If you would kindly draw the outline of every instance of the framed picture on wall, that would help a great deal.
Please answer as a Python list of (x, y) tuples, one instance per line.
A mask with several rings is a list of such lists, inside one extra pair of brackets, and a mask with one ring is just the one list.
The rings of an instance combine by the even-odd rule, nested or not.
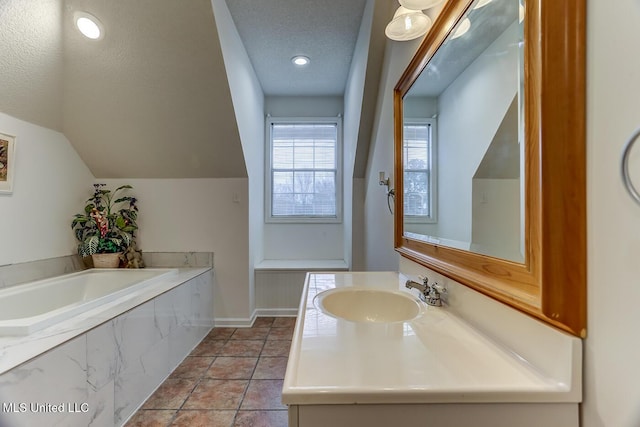
[(12, 136), (0, 133), (0, 193), (12, 193), (13, 185), (13, 180), (15, 165), (15, 136)]

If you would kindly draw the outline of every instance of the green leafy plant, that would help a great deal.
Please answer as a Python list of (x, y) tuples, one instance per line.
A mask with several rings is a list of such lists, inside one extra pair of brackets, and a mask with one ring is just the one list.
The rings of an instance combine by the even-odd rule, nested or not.
[(127, 196), (115, 197), (123, 190), (132, 189), (131, 185), (124, 185), (117, 188), (113, 191), (104, 188), (106, 184), (94, 184), (94, 194), (87, 202), (83, 213), (74, 215), (71, 225), (78, 243), (78, 254), (83, 257), (98, 253), (113, 253), (126, 251), (135, 241), (135, 233), (138, 228), (137, 221), (138, 210), (135, 197)]

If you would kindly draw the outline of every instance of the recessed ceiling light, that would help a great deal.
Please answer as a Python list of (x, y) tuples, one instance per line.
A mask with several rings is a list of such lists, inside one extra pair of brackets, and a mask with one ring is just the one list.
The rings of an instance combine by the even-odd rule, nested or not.
[(95, 40), (102, 39), (104, 36), (104, 32), (103, 27), (100, 21), (94, 16), (85, 12), (78, 11), (74, 13), (74, 21), (76, 26), (81, 33), (86, 37), (90, 39)]
[(301, 55), (296, 55), (298, 56), (294, 56), (291, 60), (294, 65), (299, 66), (304, 66), (309, 65), (310, 61), (309, 57)]

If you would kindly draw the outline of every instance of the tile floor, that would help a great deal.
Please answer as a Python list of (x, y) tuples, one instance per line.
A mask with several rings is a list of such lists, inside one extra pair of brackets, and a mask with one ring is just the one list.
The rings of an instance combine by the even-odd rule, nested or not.
[(265, 427), (287, 427), (287, 407), (281, 403), (281, 391), (296, 318), (282, 318), (262, 317), (255, 320), (253, 328), (214, 328), (209, 334), (173, 372), (130, 420), (125, 427), (183, 426), (194, 427), (238, 427), (242, 426)]

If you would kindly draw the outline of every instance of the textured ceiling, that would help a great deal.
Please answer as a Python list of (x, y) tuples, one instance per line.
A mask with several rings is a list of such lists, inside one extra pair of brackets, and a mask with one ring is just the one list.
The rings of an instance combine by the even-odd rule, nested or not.
[[(30, 122), (63, 132), (97, 178), (167, 178), (246, 177), (247, 173), (221, 49), (210, 0), (0, 0), (0, 82), (0, 111)], [(226, 0), (266, 95), (343, 95), (366, 1), (374, 1), (378, 20), (372, 31), (358, 146), (359, 170), (363, 171), (373, 115), (384, 46), (383, 30), (394, 0)], [(102, 40), (92, 41), (81, 36), (72, 23), (73, 11), (86, 11), (96, 16), (105, 25), (106, 35)], [(305, 69), (294, 69), (289, 59), (297, 53), (311, 56), (311, 66)]]
[[(360, 26), (366, 0), (227, 0), (227, 4), (244, 45), (266, 96), (289, 95), (343, 95)], [(311, 63), (305, 68), (293, 66), (290, 60), (295, 55), (305, 55), (311, 59)]]
[[(187, 2), (167, 0), (66, 0), (64, 19), (64, 132), (97, 177), (164, 178), (236, 177), (246, 176), (244, 160), (210, 0), (191, 0)], [(74, 10), (85, 10), (99, 18), (106, 28), (104, 39), (97, 41), (86, 40), (71, 24)]]
[(60, 106), (62, 95), (62, 87), (61, 83), (63, 68), (60, 26), (62, 10), (59, 0), (42, 0), (25, 2), (24, 0), (0, 0), (0, 98), (0, 111), (18, 118), (56, 130), (62, 131), (62, 112)]

